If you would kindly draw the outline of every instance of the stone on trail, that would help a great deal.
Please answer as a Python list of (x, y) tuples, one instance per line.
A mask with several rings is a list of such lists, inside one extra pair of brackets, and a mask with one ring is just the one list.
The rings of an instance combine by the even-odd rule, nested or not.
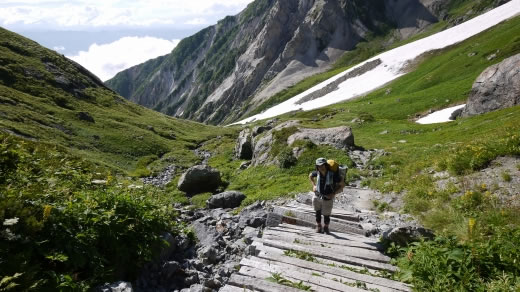
[(227, 191), (211, 196), (207, 201), (207, 207), (211, 209), (220, 208), (234, 208), (240, 206), (241, 202), (247, 197), (243, 193), (236, 191)]
[(193, 195), (205, 192), (212, 192), (216, 190), (222, 183), (220, 173), (219, 171), (210, 167), (206, 165), (199, 165), (189, 168), (180, 178), (178, 184), (178, 189), (190, 195)]

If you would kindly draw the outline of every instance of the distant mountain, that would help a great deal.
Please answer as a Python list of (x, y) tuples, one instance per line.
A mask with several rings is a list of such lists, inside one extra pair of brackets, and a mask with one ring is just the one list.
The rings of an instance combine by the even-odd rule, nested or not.
[[(246, 113), (252, 111), (273, 95), (312, 75), (328, 70), (346, 51), (354, 49), (358, 43), (382, 36), (387, 40), (380, 50), (394, 42), (415, 35), (441, 19), (450, 19), (454, 24), (505, 1), (417, 0), (379, 0), (373, 1), (351, 0), (322, 0), (318, 1), (300, 0), (256, 0), (237, 16), (230, 16), (184, 40), (168, 55), (154, 59), (121, 72), (105, 84), (130, 100), (169, 115), (214, 124), (223, 124), (235, 121)], [(454, 7), (458, 8), (457, 17), (448, 14)]]
[[(88, 160), (108, 166), (113, 169), (129, 172), (134, 171), (139, 159), (148, 157), (147, 161), (163, 159), (178, 160), (187, 166), (199, 159), (191, 150), (198, 143), (225, 131), (189, 121), (183, 121), (166, 116), (130, 102), (108, 88), (95, 76), (80, 65), (51, 50), (44, 48), (37, 43), (0, 27), (0, 131), (9, 133), (27, 139), (60, 145)], [(174, 150), (176, 154), (169, 155)]]

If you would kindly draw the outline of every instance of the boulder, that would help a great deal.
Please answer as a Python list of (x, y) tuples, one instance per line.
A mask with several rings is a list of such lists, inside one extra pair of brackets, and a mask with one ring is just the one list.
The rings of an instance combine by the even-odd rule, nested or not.
[(178, 189), (190, 195), (206, 192), (211, 192), (216, 190), (222, 183), (221, 179), (220, 172), (206, 165), (198, 165), (188, 169), (187, 171), (183, 173), (179, 180), (178, 185)]
[(452, 112), (449, 118), (451, 120), (455, 120), (462, 114), (463, 110), (463, 108), (460, 108)]
[(211, 196), (207, 201), (207, 207), (211, 209), (220, 208), (234, 208), (239, 206), (240, 204), (246, 197), (243, 193), (236, 191), (227, 191)]
[(267, 212), (264, 208), (265, 202), (257, 202), (243, 209), (240, 214), (239, 225), (240, 227), (244, 227), (249, 226), (255, 228), (259, 227), (265, 224), (267, 217)]
[(78, 119), (84, 121), (92, 123), (95, 123), (95, 121), (93, 117), (87, 112), (79, 112), (77, 115)]
[(435, 235), (431, 230), (426, 229), (422, 227), (414, 226), (403, 226), (401, 227), (397, 227), (387, 231), (383, 233), (383, 239), (393, 242), (401, 246), (405, 246), (410, 243), (419, 240), (420, 238), (433, 239)]
[(340, 127), (321, 129), (316, 129), (300, 128), (298, 132), (288, 137), (287, 143), (290, 145), (298, 140), (308, 140), (312, 141), (315, 145), (329, 145), (338, 149), (348, 149), (354, 147), (354, 136), (350, 127), (340, 126)]
[(461, 115), (462, 117), (466, 117), (485, 113), (496, 110), (514, 106), (520, 104), (520, 53), (507, 59), (484, 70), (474, 83), (466, 105)]
[(240, 132), (239, 136), (236, 143), (234, 152), (236, 157), (236, 158), (249, 160), (252, 158), (253, 154), (253, 150), (251, 134), (250, 130), (247, 128)]

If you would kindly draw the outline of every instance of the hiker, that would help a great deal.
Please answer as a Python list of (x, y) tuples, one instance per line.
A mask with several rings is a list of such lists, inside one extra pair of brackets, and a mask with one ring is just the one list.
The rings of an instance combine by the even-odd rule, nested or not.
[[(316, 212), (316, 232), (320, 233), (324, 232), (330, 235), (329, 227), (330, 219), (334, 198), (336, 194), (341, 192), (345, 185), (338, 171), (332, 171), (329, 164), (325, 158), (318, 158), (316, 161), (316, 170), (309, 174), (309, 178), (312, 184), (314, 195), (312, 201), (313, 206)], [(324, 225), (322, 230), (321, 219), (322, 214), (324, 218)]]

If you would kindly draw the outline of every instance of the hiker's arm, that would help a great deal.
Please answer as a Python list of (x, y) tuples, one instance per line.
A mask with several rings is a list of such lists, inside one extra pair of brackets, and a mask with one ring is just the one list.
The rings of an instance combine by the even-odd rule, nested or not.
[(314, 193), (316, 190), (316, 185), (315, 176), (314, 178), (312, 171), (309, 175), (309, 179), (312, 185), (312, 189)]

